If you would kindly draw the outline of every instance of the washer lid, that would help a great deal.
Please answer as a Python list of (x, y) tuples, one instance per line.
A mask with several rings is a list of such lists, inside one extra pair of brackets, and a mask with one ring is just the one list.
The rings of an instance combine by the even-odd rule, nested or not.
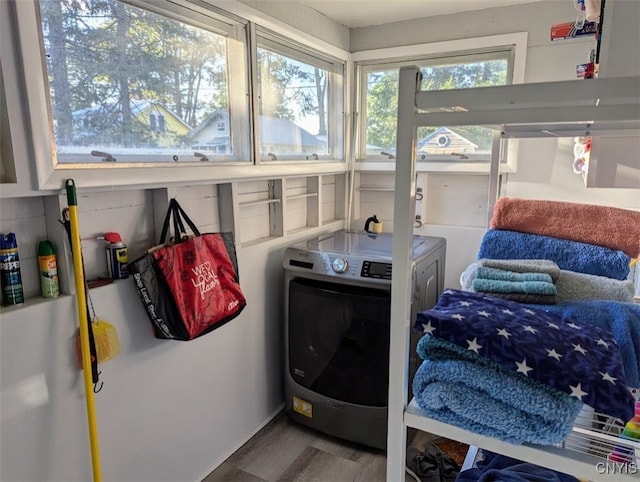
[[(313, 239), (296, 245), (296, 247), (310, 251), (328, 253), (362, 256), (372, 256), (376, 258), (383, 258), (391, 260), (392, 256), (392, 247), (393, 237), (392, 233), (386, 233), (374, 234), (361, 231), (353, 231), (341, 230), (336, 232)], [(417, 236), (414, 236), (414, 257), (429, 247), (433, 242), (433, 238)]]

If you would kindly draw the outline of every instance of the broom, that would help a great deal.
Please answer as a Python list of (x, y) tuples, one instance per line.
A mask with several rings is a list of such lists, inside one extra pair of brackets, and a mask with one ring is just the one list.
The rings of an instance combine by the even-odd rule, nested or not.
[[(93, 305), (90, 295), (89, 285), (84, 277), (84, 265), (81, 256), (81, 268), (83, 273), (86, 304), (85, 308), (87, 321), (89, 326), (88, 335), (88, 343), (90, 354), (91, 370), (94, 387), (94, 393), (98, 393), (102, 387), (102, 382), (98, 386), (100, 371), (99, 373), (97, 365), (105, 362), (113, 358), (119, 354), (119, 338), (115, 327), (104, 320), (97, 317)], [(65, 208), (62, 213), (63, 220), (61, 221), (67, 232), (71, 245), (71, 230), (70, 213), (69, 208)], [(81, 336), (80, 329), (78, 329), (75, 336), (76, 340), (75, 344), (76, 348), (78, 364), (83, 369), (81, 345)]]
[[(69, 207), (67, 215), (63, 223), (68, 229), (70, 236), (74, 265), (74, 271), (77, 295), (77, 303), (80, 331), (82, 359), (84, 371), (83, 379), (84, 383), (92, 466), (94, 482), (101, 482), (102, 478), (101, 474), (100, 461), (99, 443), (95, 410), (94, 393), (91, 389), (92, 377), (97, 380), (97, 362), (91, 363), (89, 341), (91, 332), (87, 315), (87, 305), (85, 297), (86, 287), (83, 270), (77, 212), (77, 200), (74, 180), (69, 179), (65, 182)], [(90, 371), (90, 366), (95, 369)]]

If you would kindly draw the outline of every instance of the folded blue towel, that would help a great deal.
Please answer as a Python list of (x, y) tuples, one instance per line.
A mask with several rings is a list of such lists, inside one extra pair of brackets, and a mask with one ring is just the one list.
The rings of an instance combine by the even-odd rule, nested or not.
[(574, 321), (579, 324), (597, 327), (611, 332), (616, 342), (621, 356), (625, 378), (630, 387), (640, 388), (640, 304), (612, 301), (592, 300), (590, 301), (576, 301), (559, 304), (555, 306), (541, 306), (535, 305), (535, 307), (561, 316), (563, 321), (570, 322)]
[(456, 479), (456, 482), (493, 482), (497, 481), (504, 482), (579, 482), (575, 477), (532, 464), (519, 461), (506, 456), (492, 453), (482, 449), (483, 458), (477, 463), (475, 468), (462, 471)]
[(499, 280), (514, 282), (537, 281), (551, 283), (553, 283), (553, 279), (549, 274), (533, 272), (518, 272), (481, 266), (477, 269), (476, 278)]
[(479, 249), (478, 259), (486, 258), (499, 259), (547, 259), (555, 262), (561, 269), (623, 280), (628, 277), (630, 258), (624, 252), (589, 244), (544, 236), (501, 230), (488, 230), (484, 236)]
[(419, 407), (430, 417), (468, 430), (515, 444), (527, 442), (539, 444), (556, 444), (566, 439), (583, 405), (579, 400), (547, 385), (536, 382), (516, 372), (504, 368), (461, 347), (437, 338), (427, 335), (418, 342), (418, 354), (425, 360), (416, 373), (413, 383), (413, 393)]
[(544, 295), (557, 295), (556, 288), (553, 283), (541, 281), (507, 281), (492, 279), (485, 279), (477, 277), (473, 280), (472, 285), (474, 291), (486, 293), (520, 293)]

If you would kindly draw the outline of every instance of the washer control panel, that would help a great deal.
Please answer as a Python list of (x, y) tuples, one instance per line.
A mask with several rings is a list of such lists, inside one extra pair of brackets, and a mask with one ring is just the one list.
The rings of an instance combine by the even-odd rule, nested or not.
[(374, 278), (387, 280), (391, 280), (392, 270), (392, 263), (377, 262), (367, 261), (363, 261), (361, 275), (363, 277), (370, 278)]
[(391, 279), (391, 262), (384, 259), (367, 258), (363, 256), (351, 255), (340, 253), (325, 253), (314, 252), (293, 248), (287, 248), (283, 263), (284, 268), (299, 273), (313, 273), (326, 276), (345, 278), (356, 280), (366, 278), (367, 280), (388, 283)]

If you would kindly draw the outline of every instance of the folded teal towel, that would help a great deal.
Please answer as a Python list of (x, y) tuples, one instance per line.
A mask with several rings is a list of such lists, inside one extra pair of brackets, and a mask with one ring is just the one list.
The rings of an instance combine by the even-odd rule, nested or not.
[(554, 283), (550, 275), (545, 273), (527, 272), (517, 272), (487, 267), (480, 266), (477, 271), (476, 278), (509, 281), (513, 282), (532, 281), (539, 281), (541, 282)]
[(533, 272), (550, 274), (553, 282), (555, 283), (560, 275), (560, 269), (556, 263), (552, 261), (543, 259), (479, 259), (478, 262), (479, 266), (487, 267), (523, 273), (529, 273)]
[(472, 283), (473, 290), (477, 292), (494, 293), (521, 293), (545, 295), (557, 295), (557, 291), (553, 283), (540, 281), (529, 281), (515, 282), (489, 279), (475, 278)]

